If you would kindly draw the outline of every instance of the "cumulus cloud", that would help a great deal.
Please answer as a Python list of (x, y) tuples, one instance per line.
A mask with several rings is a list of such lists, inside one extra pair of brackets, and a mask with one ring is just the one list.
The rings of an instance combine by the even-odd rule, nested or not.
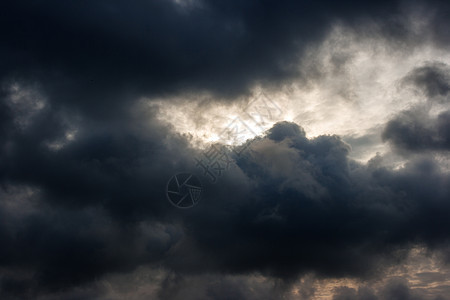
[[(125, 152), (111, 139), (108, 151), (94, 147), (80, 158), (82, 165), (63, 164), (64, 172), (57, 167), (58, 158), (51, 156), (42, 162), (58, 168), (59, 180), (47, 171), (39, 175), (18, 174), (19, 166), (14, 166), (10, 171), (30, 185), (40, 185), (39, 206), (47, 208), (18, 219), (7, 219), (9, 230), (3, 234), (3, 256), (12, 265), (27, 261), (24, 267), (29, 272), (37, 272), (33, 279), (41, 289), (59, 288), (87, 282), (110, 272), (125, 272), (145, 263), (156, 263), (174, 271), (189, 274), (200, 274), (204, 272), (257, 273), (284, 280), (291, 280), (312, 270), (321, 276), (375, 276), (382, 266), (391, 264), (396, 250), (418, 242), (434, 247), (439, 246), (448, 236), (448, 215), (450, 208), (447, 198), (450, 178), (431, 160), (413, 162), (397, 172), (374, 164), (366, 166), (348, 160), (349, 147), (336, 136), (322, 136), (307, 140), (303, 130), (293, 123), (279, 123), (265, 137), (254, 140), (248, 152), (237, 160), (237, 167), (224, 177), (220, 187), (213, 188), (200, 207), (186, 214), (175, 214), (159, 190), (149, 187), (147, 180), (160, 182), (161, 187), (167, 177), (150, 174), (144, 180), (142, 172), (128, 156), (133, 154), (125, 144)], [(61, 155), (79, 147), (77, 141), (60, 150)], [(120, 183), (107, 198), (104, 190), (110, 190), (120, 178)], [(238, 183), (233, 175), (243, 172), (244, 182)], [(105, 175), (105, 170), (116, 170), (120, 166), (121, 173)], [(84, 169), (90, 177), (76, 175)], [(228, 189), (233, 189), (237, 195), (229, 197)], [(156, 158), (156, 153), (150, 151), (148, 159)], [(162, 171), (157, 163), (152, 172)], [(126, 188), (131, 192), (125, 196), (121, 191)], [(41, 149), (40, 159), (45, 159), (46, 155)], [(274, 161), (267, 161), (267, 156), (274, 156)], [(67, 189), (74, 190), (67, 196)], [(88, 209), (93, 206), (103, 209)]]
[(419, 108), (401, 113), (400, 115), (388, 123), (383, 133), (383, 139), (390, 142), (397, 148), (416, 151), (423, 150), (448, 150), (450, 145), (450, 134), (449, 130), (450, 120), (450, 111), (441, 112), (436, 118), (431, 117), (425, 112)]
[[(0, 4), (1, 33), (0, 90), (0, 297), (6, 299), (123, 299), (315, 299), (321, 292), (316, 284), (321, 280), (352, 278), (360, 282), (378, 280), (406, 261), (409, 252), (418, 245), (434, 253), (446, 253), (450, 234), (450, 175), (439, 159), (448, 155), (450, 115), (448, 104), (449, 79), (446, 56), (407, 70), (411, 64), (384, 80), (408, 91), (394, 96), (416, 95), (414, 101), (403, 100), (392, 115), (364, 123), (364, 109), (347, 111), (345, 104), (358, 105), (362, 97), (355, 96), (365, 83), (383, 79), (372, 71), (364, 72), (363, 81), (351, 80), (353, 66), (370, 61), (343, 49), (360, 38), (378, 41), (364, 44), (409, 53), (431, 47), (431, 53), (446, 53), (449, 4), (444, 1), (419, 2), (287, 1), (272, 3), (257, 1), (226, 2), (210, 1), (107, 1), (90, 2), (18, 1)], [(206, 151), (196, 146), (189, 132), (179, 132), (174, 124), (180, 116), (193, 116), (193, 124), (205, 122), (202, 111), (183, 111), (192, 104), (226, 110), (240, 108), (256, 86), (264, 86), (273, 93), (295, 82), (294, 87), (306, 95), (324, 87), (322, 97), (312, 98), (300, 116), (326, 123), (341, 112), (359, 113), (355, 127), (364, 127), (360, 135), (312, 134), (294, 122), (278, 122), (261, 135), (249, 137), (246, 151), (236, 154), (237, 144), (226, 147), (235, 162), (213, 185), (194, 161)], [(428, 299), (430, 294), (412, 287), (413, 280), (431, 283), (448, 273), (430, 270), (386, 282), (381, 286), (338, 286), (326, 295), (338, 299)], [(168, 179), (178, 172), (194, 173), (203, 183), (202, 201), (192, 209), (178, 211), (166, 199), (165, 189)], [(393, 146), (393, 152), (380, 153), (366, 163), (351, 159), (351, 153), (383, 142)], [(371, 90), (367, 95), (368, 108), (374, 108), (380, 96)], [(158, 104), (166, 102), (181, 109), (175, 114)], [(401, 155), (401, 164), (389, 165), (395, 155)], [(349, 39), (339, 28), (352, 28)], [(446, 287), (432, 295), (445, 297)], [(395, 105), (392, 95), (386, 92), (387, 102)], [(370, 117), (386, 115), (387, 107)], [(340, 105), (320, 111), (335, 102)], [(439, 266), (445, 268), (445, 254)]]
[(449, 127), (450, 123), (449, 96), (450, 73), (447, 65), (443, 64), (432, 64), (432, 65), (421, 67), (414, 70), (404, 80), (423, 92), (428, 103), (417, 105), (400, 113), (387, 123), (382, 136), (385, 141), (389, 141), (396, 148), (401, 151), (413, 151), (413, 152), (430, 150), (441, 151), (445, 151), (449, 149), (450, 145), (450, 136)]
[(435, 100), (436, 98), (442, 102), (448, 102), (449, 100), (448, 95), (450, 91), (450, 69), (448, 65), (441, 63), (436, 63), (432, 64), (429, 64), (415, 69), (405, 78), (405, 82), (412, 84), (424, 92), (428, 99)]

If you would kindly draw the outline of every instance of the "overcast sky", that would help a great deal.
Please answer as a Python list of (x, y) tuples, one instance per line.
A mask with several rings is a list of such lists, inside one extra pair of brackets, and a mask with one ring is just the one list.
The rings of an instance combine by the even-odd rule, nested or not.
[(0, 3), (0, 299), (184, 299), (415, 300), (450, 300), (450, 2), (446, 1), (381, 1), (149, 0), (41, 1), (17, 0)]

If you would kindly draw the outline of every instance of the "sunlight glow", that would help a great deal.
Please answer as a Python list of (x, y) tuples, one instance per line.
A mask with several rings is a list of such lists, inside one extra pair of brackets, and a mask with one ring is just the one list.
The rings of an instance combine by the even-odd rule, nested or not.
[[(294, 122), (303, 127), (308, 137), (314, 137), (325, 134), (336, 134), (342, 137), (358, 138), (370, 134), (380, 135), (384, 124), (393, 116), (403, 110), (424, 102), (425, 97), (420, 91), (404, 84), (403, 80), (414, 68), (422, 66), (431, 61), (450, 63), (450, 55), (441, 50), (425, 46), (409, 51), (409, 56), (405, 56), (404, 49), (386, 49), (384, 41), (371, 39), (361, 40), (349, 29), (337, 26), (321, 46), (309, 49), (305, 59), (299, 66), (300, 70), (313, 68), (317, 63), (321, 72), (319, 77), (305, 84), (301, 81), (275, 89), (267, 90), (262, 86), (256, 86), (250, 99), (238, 99), (227, 105), (224, 100), (221, 105), (212, 105), (218, 101), (208, 101), (208, 95), (197, 98), (191, 95), (192, 101), (168, 101), (148, 100), (149, 105), (158, 108), (160, 121), (170, 123), (176, 132), (191, 136), (193, 145), (201, 147), (214, 142), (219, 142), (230, 145), (236, 145), (262, 134), (277, 122), (284, 120)], [(368, 149), (358, 152), (354, 158), (361, 161), (367, 161), (378, 152), (384, 153), (387, 148), (380, 142), (372, 145)], [(238, 134), (237, 138), (224, 138), (223, 134), (227, 130)], [(271, 106), (272, 112), (264, 109), (264, 101)], [(248, 108), (254, 103), (256, 112)], [(258, 98), (266, 99), (257, 104)]]

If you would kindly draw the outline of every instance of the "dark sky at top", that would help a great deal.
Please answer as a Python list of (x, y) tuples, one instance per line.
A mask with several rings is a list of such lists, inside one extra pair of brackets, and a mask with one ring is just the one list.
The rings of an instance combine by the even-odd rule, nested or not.
[[(406, 51), (424, 43), (447, 52), (450, 45), (450, 3), (446, 1), (178, 1), (83, 1), (31, 1), (19, 0), (0, 3), (0, 299), (108, 299), (106, 289), (98, 284), (109, 276), (125, 276), (146, 267), (161, 273), (164, 279), (149, 278), (138, 284), (152, 286), (158, 299), (281, 299), (297, 279), (312, 274), (318, 278), (351, 278), (364, 281), (382, 277), (387, 268), (401, 264), (411, 248), (419, 246), (439, 255), (444, 267), (450, 260), (450, 172), (441, 166), (450, 151), (450, 66), (438, 59), (413, 67), (401, 81), (424, 95), (424, 105), (443, 107), (436, 115), (414, 105), (391, 117), (381, 130), (380, 138), (404, 164), (397, 169), (383, 163), (383, 155), (376, 155), (365, 164), (349, 158), (353, 147), (337, 135), (307, 136), (300, 123), (280, 122), (251, 142), (250, 147), (216, 185), (204, 180), (204, 195), (199, 205), (184, 211), (172, 207), (165, 197), (166, 181), (179, 170), (201, 175), (193, 160), (202, 153), (185, 137), (158, 119), (159, 111), (151, 106), (137, 106), (142, 99), (170, 101), (174, 97), (206, 93), (213, 98), (208, 105), (231, 104), (249, 95), (256, 84), (272, 89), (294, 81), (302, 87), (321, 80), (321, 67), (307, 71), (298, 67), (309, 46), (320, 45), (336, 25), (350, 27), (357, 36), (382, 39), (386, 46)], [(333, 299), (429, 299), (409, 289), (407, 279), (398, 279), (379, 289), (337, 289)], [(411, 12), (418, 23), (427, 17), (426, 30), (419, 35), (407, 22)], [(263, 290), (250, 278), (257, 273), (273, 283), (273, 288)], [(297, 299), (313, 299), (306, 284)], [(145, 295), (133, 294), (131, 299), (149, 299)], [(242, 280), (230, 281), (227, 276), (244, 276)], [(128, 283), (120, 281), (132, 289), (137, 282)], [(448, 299), (444, 291), (439, 299)]]

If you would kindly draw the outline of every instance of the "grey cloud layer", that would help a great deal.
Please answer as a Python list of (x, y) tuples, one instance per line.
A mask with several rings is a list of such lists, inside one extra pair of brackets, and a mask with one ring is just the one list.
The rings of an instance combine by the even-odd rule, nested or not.
[[(252, 1), (235, 2), (199, 1), (193, 7), (180, 6), (170, 1), (102, 2), (19, 1), (0, 3), (1, 45), (0, 82), (0, 296), (5, 299), (46, 297), (93, 283), (107, 275), (130, 272), (145, 265), (174, 272), (174, 279), (205, 274), (264, 275), (280, 284), (270, 291), (255, 285), (259, 295), (275, 298), (298, 276), (312, 272), (321, 277), (329, 276), (371, 278), (402, 259), (402, 251), (417, 243), (438, 250), (447, 245), (450, 232), (449, 174), (442, 169), (429, 150), (445, 153), (449, 150), (449, 112), (444, 111), (436, 117), (423, 111), (411, 110), (393, 118), (386, 126), (383, 138), (398, 150), (416, 153), (403, 168), (395, 170), (384, 165), (380, 155), (364, 165), (347, 158), (352, 148), (337, 136), (306, 137), (304, 130), (294, 123), (283, 122), (276, 125), (263, 136), (255, 138), (250, 149), (216, 185), (205, 184), (205, 197), (195, 209), (181, 212), (174, 209), (165, 198), (164, 189), (167, 180), (177, 171), (197, 172), (192, 161), (200, 152), (190, 146), (188, 137), (178, 135), (171, 128), (156, 121), (157, 111), (135, 101), (142, 96), (164, 96), (202, 90), (224, 97), (242, 95), (257, 80), (272, 86), (303, 75), (296, 65), (306, 44), (318, 43), (335, 22), (343, 22), (361, 30), (376, 22), (388, 41), (407, 41), (415, 36), (402, 22), (401, 8), (408, 5), (389, 1), (366, 2)], [(448, 100), (448, 66), (428, 65), (412, 72), (405, 82), (423, 91), (429, 102), (442, 105)], [(433, 1), (423, 7), (435, 7), (437, 11), (429, 24), (431, 43), (447, 46), (448, 2)], [(247, 289), (227, 280), (206, 293), (210, 300), (232, 297), (246, 299), (251, 297)], [(160, 299), (178, 299), (170, 275), (160, 288)], [(336, 297), (355, 297), (361, 292), (342, 290)], [(85, 296), (101, 299), (101, 292)]]
[[(161, 143), (162, 136), (156, 133), (152, 139), (128, 128), (126, 137), (114, 130), (102, 133), (102, 139), (87, 134), (55, 153), (29, 141), (30, 137), (23, 133), (13, 142), (15, 149), (28, 152), (17, 157), (10, 157), (2, 166), (2, 182), (9, 184), (18, 182), (39, 188), (37, 212), (17, 217), (9, 216), (14, 210), (2, 205), (4, 225), (1, 236), (2, 245), (9, 245), (1, 249), (4, 266), (20, 267), (36, 275), (22, 283), (34, 293), (85, 283), (110, 272), (127, 272), (142, 264), (157, 264), (181, 274), (194, 274), (224, 272), (235, 274), (258, 273), (287, 280), (310, 271), (323, 276), (358, 276), (369, 278), (376, 275), (381, 266), (391, 264), (397, 250), (414, 243), (422, 243), (433, 248), (445, 245), (448, 237), (450, 205), (448, 201), (450, 178), (440, 170), (436, 162), (429, 158), (421, 158), (411, 162), (403, 170), (395, 171), (380, 166), (376, 160), (364, 166), (348, 160), (349, 147), (336, 136), (322, 136), (309, 140), (295, 123), (279, 123), (266, 136), (253, 141), (251, 151), (237, 161), (237, 167), (228, 173), (218, 185), (206, 186), (208, 191), (201, 205), (185, 213), (174, 211), (163, 195), (165, 183), (173, 171), (188, 168), (194, 154), (181, 139), (170, 141), (178, 146), (172, 155)], [(20, 276), (16, 274), (11, 278), (4, 278), (3, 291), (7, 294)], [(23, 165), (22, 157), (28, 157), (27, 164), (32, 163), (33, 171)]]
[(188, 90), (207, 90), (226, 97), (242, 93), (255, 82), (274, 84), (303, 75), (297, 64), (306, 45), (320, 41), (334, 23), (340, 22), (363, 32), (365, 25), (379, 24), (383, 36), (392, 41), (420, 41), (425, 37), (445, 46), (448, 42), (448, 35), (442, 29), (448, 27), (446, 16), (449, 10), (447, 1), (434, 1), (412, 5), (413, 9), (434, 14), (424, 37), (415, 35), (406, 22), (409, 5), (394, 1), (319, 1), (279, 1), (275, 2), (243, 1), (194, 1), (195, 5), (185, 7), (178, 5), (173, 1), (98, 1), (94, 3), (85, 1), (44, 1), (36, 2), (21, 0), (2, 3), (0, 8), (2, 24), (0, 33), (2, 37), (0, 79), (11, 78), (39, 81), (55, 104), (69, 103), (84, 108), (85, 112), (99, 116), (115, 116), (116, 111), (135, 97), (153, 95), (166, 95)]

